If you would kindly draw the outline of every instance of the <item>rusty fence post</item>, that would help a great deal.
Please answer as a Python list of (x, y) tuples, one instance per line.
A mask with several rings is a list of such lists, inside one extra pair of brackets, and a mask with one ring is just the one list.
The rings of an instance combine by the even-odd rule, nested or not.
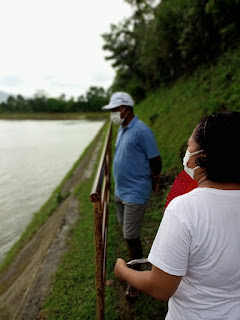
[(94, 214), (95, 240), (95, 275), (96, 297), (96, 310), (97, 320), (104, 320), (104, 311), (105, 289), (106, 263), (107, 252), (106, 254), (107, 246), (108, 218), (108, 206), (110, 199), (110, 195), (111, 191), (110, 186), (111, 155), (112, 137), (112, 123), (110, 123), (109, 129), (106, 137), (104, 146), (95, 179), (90, 196), (90, 199), (93, 203)]
[(103, 246), (102, 235), (102, 219), (103, 211), (102, 209), (100, 195), (96, 196), (95, 197), (93, 205), (94, 209), (94, 214), (95, 236), (95, 276), (96, 298), (96, 309), (97, 319), (99, 320), (103, 320), (104, 318), (104, 305), (105, 291), (103, 279), (103, 272), (102, 268), (103, 264), (103, 254), (102, 250)]

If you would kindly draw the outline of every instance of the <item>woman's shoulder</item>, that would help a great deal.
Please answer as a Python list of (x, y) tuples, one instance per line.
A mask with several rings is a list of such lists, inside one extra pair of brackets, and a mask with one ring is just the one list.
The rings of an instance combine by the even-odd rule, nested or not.
[(171, 209), (178, 205), (179, 205), (190, 202), (194, 201), (197, 198), (202, 195), (202, 193), (199, 189), (201, 188), (196, 188), (192, 190), (191, 191), (184, 194), (180, 195), (176, 197), (169, 203), (168, 208)]
[(218, 203), (222, 202), (226, 203), (234, 201), (240, 202), (240, 190), (225, 190), (213, 188), (205, 188), (197, 187), (191, 191), (175, 198), (170, 202), (166, 210), (170, 210), (178, 212), (185, 212), (190, 211), (188, 212), (200, 211), (197, 209), (201, 209), (201, 213), (207, 207), (215, 206), (217, 202)]
[(188, 226), (188, 229), (192, 229), (192, 225), (195, 224), (194, 221), (198, 221), (200, 216), (201, 216), (205, 215), (203, 213), (204, 209), (203, 208), (205, 205), (205, 191), (199, 190), (201, 188), (196, 188), (191, 191), (175, 198), (171, 201), (165, 211), (164, 215), (168, 216), (171, 219), (178, 220), (176, 221), (180, 221), (186, 226)]

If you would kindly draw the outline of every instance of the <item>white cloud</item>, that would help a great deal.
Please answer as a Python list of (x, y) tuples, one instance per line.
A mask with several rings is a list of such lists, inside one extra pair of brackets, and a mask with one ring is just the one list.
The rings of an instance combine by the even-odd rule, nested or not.
[(4, 76), (1, 78), (0, 79), (0, 86), (5, 86), (6, 84), (6, 86), (14, 88), (14, 87), (18, 86), (22, 83), (22, 79), (15, 75), (7, 74), (9, 75)]
[(131, 15), (131, 7), (122, 0), (45, 0), (0, 0), (1, 15), (0, 28), (1, 49), (0, 54), (0, 90), (27, 95), (33, 95), (38, 89), (43, 89), (51, 96), (57, 96), (64, 92), (67, 96), (78, 96), (85, 93), (90, 86), (98, 85), (107, 88), (112, 82), (115, 73), (111, 66), (111, 62), (105, 60), (106, 53), (102, 49), (103, 41), (100, 35), (110, 30), (110, 24), (119, 22)]

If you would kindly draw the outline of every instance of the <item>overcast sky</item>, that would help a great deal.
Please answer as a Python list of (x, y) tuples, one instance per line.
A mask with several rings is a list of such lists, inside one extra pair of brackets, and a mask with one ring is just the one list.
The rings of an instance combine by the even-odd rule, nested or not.
[(115, 72), (111, 66), (111, 62), (104, 59), (107, 54), (102, 48), (104, 42), (100, 35), (110, 31), (110, 23), (117, 23), (130, 16), (132, 12), (131, 7), (122, 0), (0, 0), (0, 90), (10, 93), (30, 96), (43, 89), (48, 95), (57, 97), (64, 93), (68, 97), (77, 97), (86, 92), (90, 86), (101, 86), (107, 89), (112, 83)]

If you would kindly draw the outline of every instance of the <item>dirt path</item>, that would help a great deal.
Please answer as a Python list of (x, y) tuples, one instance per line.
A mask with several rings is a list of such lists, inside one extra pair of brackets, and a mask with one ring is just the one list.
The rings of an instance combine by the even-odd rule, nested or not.
[(78, 184), (86, 179), (91, 175), (99, 153), (103, 136), (99, 134), (94, 143), (87, 151), (81, 162), (74, 172), (72, 176), (65, 184), (62, 190), (63, 194), (69, 194), (65, 200), (59, 205), (48, 219), (35, 234), (29, 242), (18, 254), (13, 262), (7, 269), (0, 272), (0, 319), (3, 320), (31, 320), (36, 319), (42, 304), (46, 296), (49, 291), (52, 278), (57, 269), (60, 258), (67, 251), (66, 238), (69, 228), (75, 224), (79, 216), (78, 213), (78, 201), (72, 192)]

